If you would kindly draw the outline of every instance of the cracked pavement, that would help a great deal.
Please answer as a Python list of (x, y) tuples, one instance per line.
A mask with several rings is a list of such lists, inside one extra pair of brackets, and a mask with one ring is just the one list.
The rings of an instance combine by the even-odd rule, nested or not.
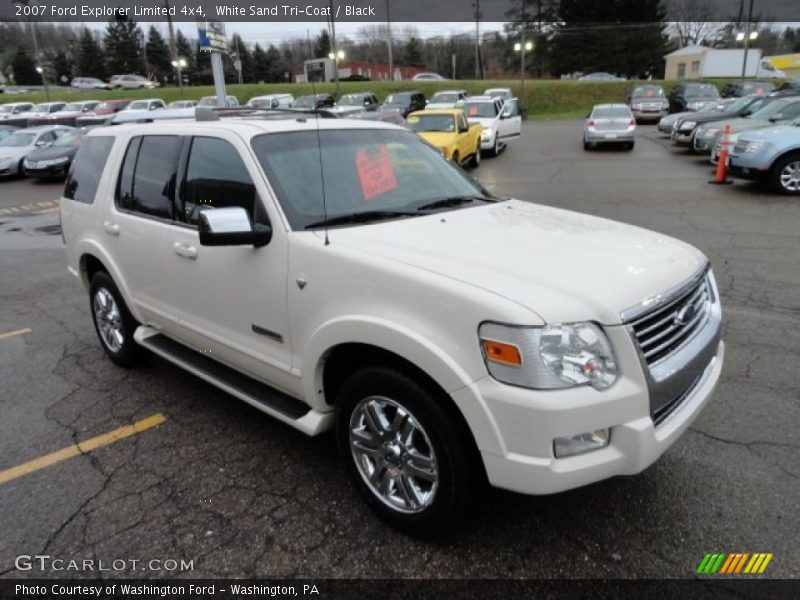
[[(800, 200), (769, 194), (751, 183), (711, 186), (711, 165), (662, 139), (653, 126), (642, 126), (634, 152), (581, 150), (581, 121), (526, 122), (523, 138), (497, 159), (486, 159), (474, 174), (493, 192), (599, 215), (660, 231), (699, 246), (712, 260), (723, 300), (727, 349), (723, 377), (713, 400), (687, 433), (656, 464), (637, 476), (617, 478), (568, 493), (536, 498), (492, 490), (469, 524), (448, 538), (434, 542), (407, 538), (378, 521), (352, 489), (336, 456), (331, 435), (310, 439), (156, 357), (144, 368), (125, 372), (105, 358), (92, 326), (87, 299), (66, 273), (61, 238), (36, 228), (57, 223), (57, 213), (0, 217), (0, 332), (29, 327), (29, 334), (0, 341), (0, 471), (162, 411), (168, 418), (163, 425), (0, 486), (0, 577), (94, 577), (99, 573), (15, 571), (14, 556), (44, 554), (66, 559), (193, 559), (195, 569), (184, 577), (691, 577), (704, 552), (773, 552), (770, 577), (800, 577), (800, 466), (796, 428), (800, 422)], [(18, 180), (0, 182), (0, 207), (53, 199), (61, 187)], [(99, 576), (162, 577), (181, 573), (127, 570)]]

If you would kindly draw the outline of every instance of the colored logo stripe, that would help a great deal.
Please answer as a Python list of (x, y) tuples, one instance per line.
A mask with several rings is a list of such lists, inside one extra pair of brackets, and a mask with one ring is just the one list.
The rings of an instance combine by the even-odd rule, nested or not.
[(728, 554), (724, 553), (706, 553), (696, 571), (697, 574), (737, 574), (741, 573), (748, 574), (763, 574), (767, 566), (773, 557), (773, 553), (732, 553)]

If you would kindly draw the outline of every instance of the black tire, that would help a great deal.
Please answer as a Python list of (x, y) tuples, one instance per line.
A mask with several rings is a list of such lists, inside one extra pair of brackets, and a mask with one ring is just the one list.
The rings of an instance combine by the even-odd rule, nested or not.
[(583, 143), (583, 147), (584, 151), (589, 151), (591, 148), (591, 146), (584, 138)]
[(479, 140), (475, 151), (470, 160), (470, 165), (473, 169), (480, 167), (481, 155), (480, 141)]
[(633, 150), (635, 146), (635, 142), (629, 142), (627, 145), (627, 149), (629, 150)]
[(19, 161), (18, 166), (17, 176), (20, 177), (27, 177), (26, 172), (24, 166), (24, 158)]
[(787, 187), (782, 183), (781, 178), (782, 172), (790, 165), (796, 164), (800, 169), (800, 153), (794, 153), (782, 157), (775, 162), (769, 172), (768, 177), (769, 187), (774, 191), (786, 195), (800, 195), (800, 186), (795, 189)]
[(454, 151), (452, 155), (451, 154), (451, 159), (455, 164), (460, 165), (460, 157), (458, 151)]
[[(116, 364), (123, 367), (133, 367), (141, 364), (149, 358), (150, 354), (145, 348), (136, 343), (133, 336), (139, 324), (131, 314), (112, 278), (105, 271), (99, 271), (92, 276), (90, 287), (90, 309), (96, 332), (104, 350), (111, 360)], [(112, 319), (116, 324), (121, 337), (118, 348), (114, 347), (101, 332), (101, 324), (97, 321), (107, 321)], [(95, 304), (100, 303), (100, 297), (106, 298), (104, 292), (111, 296), (116, 307), (116, 311), (109, 314), (97, 309)], [(119, 317), (114, 317), (115, 313)]]
[[(336, 404), (336, 430), (339, 449), (353, 482), (366, 501), (382, 520), (411, 535), (430, 536), (452, 530), (468, 513), (483, 489), (485, 479), (474, 444), (468, 433), (458, 426), (459, 420), (448, 413), (438, 393), (402, 371), (386, 367), (366, 367), (349, 377), (340, 388)], [(409, 463), (415, 462), (411, 451), (404, 452), (408, 445), (401, 442), (401, 434), (385, 430), (385, 436), (375, 435), (368, 430), (362, 407), (377, 399), (379, 403), (389, 401), (384, 416), (393, 415), (397, 418), (399, 407), (408, 413), (408, 421), (420, 426), (422, 433), (414, 433), (407, 439), (424, 441), (423, 448), (429, 448), (436, 479), (435, 490), (426, 500), (405, 511), (390, 494), (401, 495), (403, 477), (408, 488)], [(359, 421), (363, 423), (362, 433), (372, 437), (372, 441), (363, 443), (377, 449), (383, 463), (372, 470), (376, 475), (374, 485), (388, 487), (385, 498), (367, 482), (368, 474), (362, 474), (351, 446), (351, 438), (361, 443), (357, 437), (351, 437), (351, 431)], [(397, 454), (390, 453), (392, 443), (401, 444)], [(412, 478), (424, 488), (431, 482)], [(413, 495), (418, 502), (421, 496), (418, 489)], [(393, 456), (401, 464), (389, 463)], [(405, 425), (396, 429), (405, 432)]]
[(500, 154), (500, 148), (498, 136), (499, 135), (495, 134), (493, 146), (491, 151), (492, 155), (496, 157)]

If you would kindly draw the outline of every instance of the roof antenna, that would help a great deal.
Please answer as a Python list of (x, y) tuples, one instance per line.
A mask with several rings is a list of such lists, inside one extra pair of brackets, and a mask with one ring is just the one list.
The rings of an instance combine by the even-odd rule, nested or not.
[[(317, 106), (316, 90), (314, 77), (312, 75), (311, 79), (313, 99), (313, 109), (315, 117), (320, 167), (321, 186), (322, 198), (324, 229), (325, 238), (324, 243), (326, 246), (330, 244), (328, 232), (328, 222), (326, 203), (326, 196), (323, 159), (321, 145), (321, 138), (319, 122), (319, 112)], [(310, 30), (307, 29), (308, 46), (311, 48)], [(309, 75), (308, 70), (306, 70), (307, 77)]]

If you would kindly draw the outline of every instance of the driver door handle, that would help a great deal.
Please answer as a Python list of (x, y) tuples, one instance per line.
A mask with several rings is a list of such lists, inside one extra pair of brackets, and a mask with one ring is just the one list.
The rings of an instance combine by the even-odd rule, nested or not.
[(103, 226), (104, 230), (109, 234), (114, 236), (118, 236), (120, 232), (120, 226), (109, 221), (104, 221)]
[(173, 245), (174, 253), (181, 257), (193, 260), (197, 258), (197, 251), (196, 247), (185, 243), (179, 242), (175, 242)]

